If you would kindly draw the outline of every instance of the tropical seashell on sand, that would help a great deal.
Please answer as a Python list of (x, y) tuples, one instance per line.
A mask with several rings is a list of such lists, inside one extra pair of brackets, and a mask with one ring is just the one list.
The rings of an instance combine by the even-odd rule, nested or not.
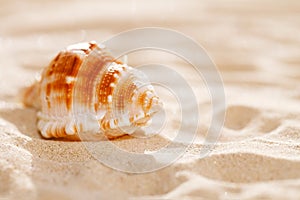
[(121, 136), (125, 134), (131, 134), (141, 127), (146, 126), (150, 123), (153, 115), (161, 109), (162, 105), (152, 86), (144, 73), (127, 65), (114, 58), (106, 51), (104, 47), (93, 42), (72, 45), (61, 51), (43, 71), (41, 75), (41, 79), (25, 90), (23, 103), (27, 106), (31, 106), (38, 109), (38, 119), (37, 126), (42, 136), (46, 138), (61, 138), (59, 137), (82, 138), (87, 133), (91, 133), (95, 135), (103, 134), (109, 138), (113, 138)]

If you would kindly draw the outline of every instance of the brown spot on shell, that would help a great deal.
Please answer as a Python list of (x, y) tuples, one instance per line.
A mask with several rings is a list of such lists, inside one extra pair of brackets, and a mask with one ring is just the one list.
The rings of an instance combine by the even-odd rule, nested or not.
[(138, 99), (138, 103), (139, 105), (143, 105), (147, 95), (146, 93), (142, 93), (139, 97)]
[(93, 41), (89, 42), (89, 49), (93, 50), (94, 49), (97, 47), (97, 43)]
[(117, 125), (118, 123), (118, 119), (114, 119), (114, 124)]
[(60, 52), (54, 59), (53, 62), (59, 61), (58, 60), (61, 54)]
[(73, 128), (73, 129), (77, 135), (78, 132), (77, 127), (74, 123)]
[(51, 106), (51, 104), (49, 98), (49, 97), (51, 93), (51, 84), (47, 84), (46, 91), (46, 99), (49, 110)]

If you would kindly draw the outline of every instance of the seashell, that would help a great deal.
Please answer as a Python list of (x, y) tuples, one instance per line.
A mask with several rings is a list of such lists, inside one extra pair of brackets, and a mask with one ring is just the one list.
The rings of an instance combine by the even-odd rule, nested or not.
[(82, 139), (82, 135), (86, 133), (91, 133), (95, 135), (103, 134), (110, 139), (127, 134), (131, 134), (139, 128), (148, 125), (151, 121), (152, 116), (162, 108), (162, 105), (152, 86), (144, 73), (125, 64), (111, 56), (102, 45), (98, 45), (93, 42), (72, 45), (61, 51), (43, 71), (41, 77), (41, 79), (25, 90), (23, 101), (26, 106), (34, 107), (38, 109), (38, 121), (37, 126), (42, 136), (46, 138), (55, 138), (66, 137)]

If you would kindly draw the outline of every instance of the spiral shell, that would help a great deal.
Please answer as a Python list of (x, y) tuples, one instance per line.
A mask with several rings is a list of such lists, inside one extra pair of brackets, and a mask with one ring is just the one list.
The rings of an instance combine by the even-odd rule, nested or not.
[(86, 133), (91, 133), (96, 135), (103, 134), (109, 138), (114, 138), (126, 134), (130, 134), (139, 128), (149, 124), (153, 115), (160, 110), (162, 105), (152, 86), (149, 82), (145, 74), (115, 59), (106, 51), (104, 47), (93, 42), (81, 43), (69, 46), (55, 57), (47, 68), (42, 72), (41, 79), (26, 90), (24, 94), (24, 104), (38, 109), (38, 122), (37, 126), (42, 136), (46, 138), (72, 137), (79, 138)]

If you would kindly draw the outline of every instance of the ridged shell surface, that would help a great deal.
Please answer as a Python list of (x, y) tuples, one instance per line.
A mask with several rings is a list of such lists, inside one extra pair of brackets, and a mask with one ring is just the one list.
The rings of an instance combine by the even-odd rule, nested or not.
[(109, 138), (114, 138), (126, 134), (130, 134), (140, 127), (146, 126), (151, 120), (152, 115), (159, 111), (161, 107), (161, 103), (145, 74), (115, 59), (100, 45), (93, 42), (72, 45), (60, 52), (44, 70), (41, 76), (41, 80), (34, 84), (25, 91), (24, 100), (25, 105), (34, 107), (38, 109), (38, 128), (44, 138), (53, 138), (66, 137), (84, 139), (84, 135), (96, 135), (103, 134)]

